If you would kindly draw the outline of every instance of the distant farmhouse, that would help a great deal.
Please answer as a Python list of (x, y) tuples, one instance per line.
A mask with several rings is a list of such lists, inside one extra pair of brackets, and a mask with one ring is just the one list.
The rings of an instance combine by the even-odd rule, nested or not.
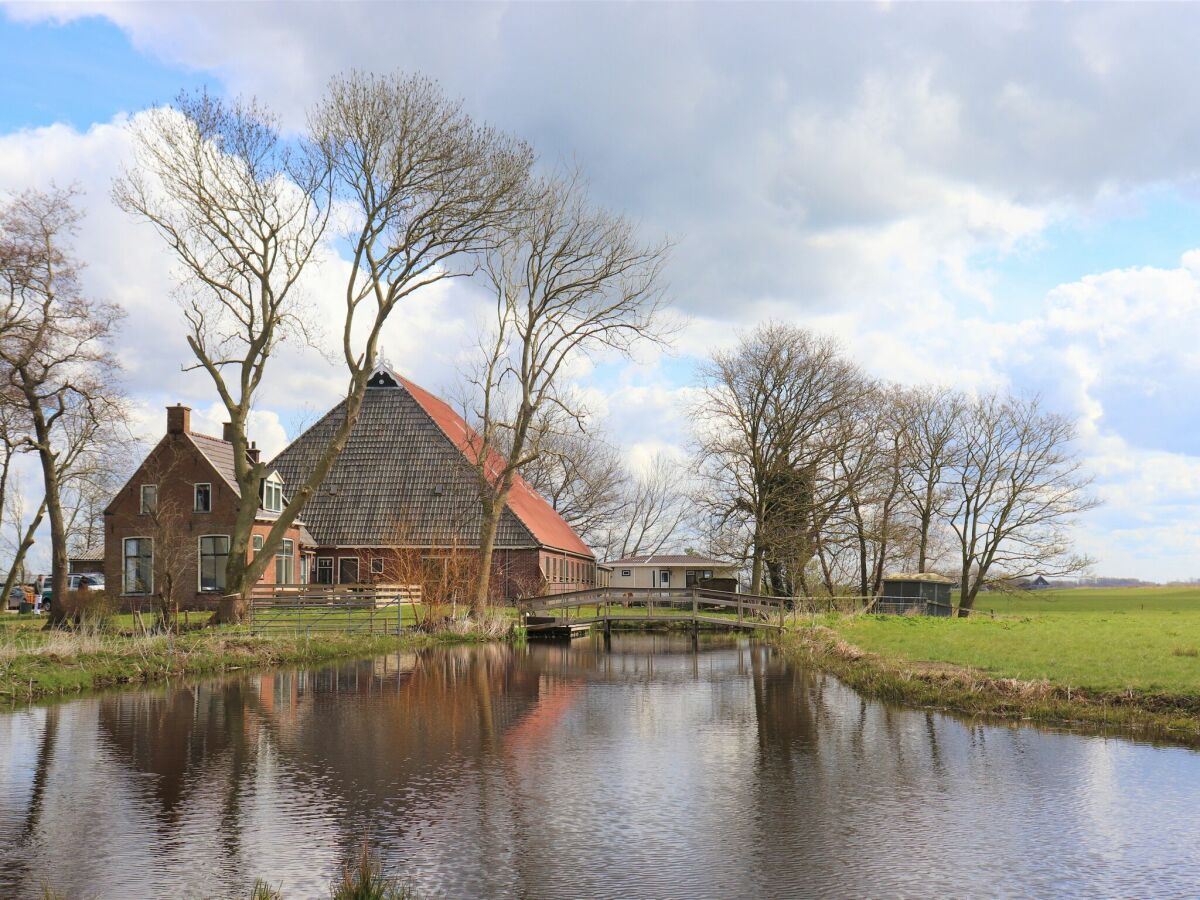
[[(423, 583), (432, 578), (448, 583), (454, 570), (463, 568), (477, 557), (481, 518), (473, 461), (475, 433), (447, 403), (384, 367), (372, 373), (359, 417), (346, 445), (262, 576), (260, 584), (307, 584)], [(189, 586), (180, 602), (193, 608), (212, 607), (227, 590), (224, 574), (238, 493), (229, 433), (220, 438), (192, 432), (188, 407), (169, 407), (167, 433), (106, 509), (104, 565), (107, 585), (128, 605), (154, 594), (168, 568), (175, 583)], [(598, 573), (594, 554), (549, 504), (518, 475), (501, 520), (493, 562), (493, 592), (497, 601), (534, 593), (574, 590), (595, 585)], [(274, 459), (261, 486), (251, 555), (286, 504), (287, 486), (306, 479), (344, 414), (343, 400)]]
[(626, 557), (605, 563), (611, 571), (610, 583), (612, 587), (643, 588), (687, 588), (704, 586), (719, 590), (737, 591), (737, 563), (691, 554), (650, 554)]

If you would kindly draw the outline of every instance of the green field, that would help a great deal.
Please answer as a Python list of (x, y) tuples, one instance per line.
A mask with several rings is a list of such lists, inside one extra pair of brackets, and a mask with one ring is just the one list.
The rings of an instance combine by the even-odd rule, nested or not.
[(975, 606), (980, 611), (995, 610), (995, 620), (985, 615), (968, 619), (880, 616), (837, 619), (829, 623), (846, 641), (874, 654), (913, 661), (949, 663), (980, 670), (990, 675), (1106, 692), (1130, 691), (1200, 698), (1200, 588), (1083, 589), (982, 596)]

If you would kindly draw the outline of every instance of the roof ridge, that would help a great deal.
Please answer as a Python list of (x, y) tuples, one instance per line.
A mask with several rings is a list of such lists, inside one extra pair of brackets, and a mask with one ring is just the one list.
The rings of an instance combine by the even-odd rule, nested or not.
[(192, 431), (188, 431), (187, 433), (195, 437), (199, 437), (218, 442), (232, 445), (232, 442), (228, 441), (224, 438), (200, 432)]

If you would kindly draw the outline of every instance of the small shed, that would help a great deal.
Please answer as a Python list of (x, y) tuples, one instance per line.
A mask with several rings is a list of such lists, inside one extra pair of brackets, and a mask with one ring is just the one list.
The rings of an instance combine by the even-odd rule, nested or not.
[(884, 579), (881, 594), (874, 607), (878, 612), (896, 614), (912, 613), (940, 616), (951, 616), (953, 612), (951, 597), (952, 580), (936, 573), (909, 573), (889, 576)]
[(104, 549), (102, 545), (97, 547), (88, 547), (69, 554), (68, 563), (68, 574), (104, 574)]

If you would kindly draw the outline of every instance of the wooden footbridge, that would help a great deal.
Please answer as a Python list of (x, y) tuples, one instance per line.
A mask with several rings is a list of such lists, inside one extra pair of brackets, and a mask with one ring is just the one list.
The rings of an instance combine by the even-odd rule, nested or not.
[(696, 587), (671, 589), (602, 587), (529, 599), (520, 604), (522, 622), (530, 635), (567, 636), (588, 631), (593, 625), (601, 625), (607, 633), (615, 625), (689, 625), (698, 632), (700, 625), (752, 631), (782, 629), (789, 611), (781, 598), (728, 592)]

